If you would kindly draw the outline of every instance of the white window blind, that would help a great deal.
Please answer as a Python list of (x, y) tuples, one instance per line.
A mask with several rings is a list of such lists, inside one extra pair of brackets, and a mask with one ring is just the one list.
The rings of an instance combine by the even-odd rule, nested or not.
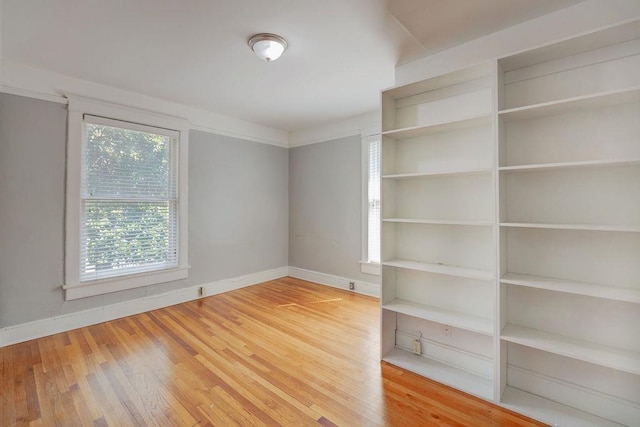
[(85, 115), (83, 123), (81, 181), (80, 275), (82, 282), (178, 267), (178, 218), (177, 147), (179, 132)]
[(380, 234), (381, 212), (381, 142), (379, 139), (369, 140), (368, 149), (368, 230), (367, 246), (368, 262), (376, 263), (380, 263)]

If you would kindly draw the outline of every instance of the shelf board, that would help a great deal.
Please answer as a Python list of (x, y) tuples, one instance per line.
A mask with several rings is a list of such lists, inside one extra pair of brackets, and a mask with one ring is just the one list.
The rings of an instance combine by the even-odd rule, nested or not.
[(422, 224), (447, 225), (477, 226), (491, 226), (494, 224), (493, 221), (465, 220), (446, 220), (424, 219), (398, 218), (385, 218), (381, 221), (392, 223), (399, 223)]
[(622, 90), (610, 91), (547, 102), (503, 110), (498, 112), (499, 117), (506, 121), (521, 120), (531, 119), (548, 115), (557, 115), (581, 109), (599, 107), (603, 107), (631, 102), (636, 102), (640, 101), (640, 87), (633, 87)]
[(383, 309), (427, 320), (486, 335), (493, 336), (493, 320), (477, 316), (432, 306), (425, 305), (398, 299), (396, 299), (388, 303), (382, 305)]
[(501, 283), (554, 291), (573, 294), (594, 297), (620, 301), (635, 303), (640, 303), (640, 289), (634, 289), (594, 284), (553, 278), (513, 273), (505, 273), (501, 279)]
[(382, 262), (382, 265), (406, 269), (440, 274), (452, 276), (484, 280), (492, 280), (494, 276), (492, 271), (446, 265), (399, 259), (391, 260)]
[(385, 179), (409, 179), (427, 177), (445, 176), (458, 175), (473, 175), (488, 174), (492, 173), (492, 168), (478, 168), (480, 169), (456, 170), (442, 170), (438, 171), (418, 172), (414, 173), (392, 174), (383, 175), (382, 178)]
[(383, 131), (381, 135), (399, 139), (404, 139), (433, 134), (465, 129), (487, 125), (491, 125), (491, 115), (489, 114), (480, 116), (427, 125), (410, 127)]
[(502, 331), (501, 336), (502, 340), (534, 348), (556, 354), (633, 374), (640, 375), (640, 353), (632, 351), (620, 349), (534, 329), (511, 324), (507, 324)]
[(398, 99), (403, 98), (417, 94), (427, 92), (444, 88), (475, 80), (488, 79), (492, 74), (492, 65), (490, 61), (486, 61), (480, 64), (427, 79), (401, 86), (397, 86), (383, 90), (383, 96), (387, 96), (393, 99)]
[(509, 222), (500, 223), (501, 227), (531, 228), (552, 229), (571, 230), (594, 231), (630, 232), (640, 232), (640, 226), (611, 225), (593, 224), (567, 224), (545, 223), (531, 223)]
[(384, 361), (399, 367), (410, 371), (471, 394), (475, 395), (487, 400), (493, 400), (493, 382), (487, 379), (468, 372), (409, 352), (396, 347), (383, 357)]
[(533, 164), (510, 166), (504, 166), (499, 168), (500, 171), (511, 172), (530, 171), (554, 169), (565, 169), (591, 167), (613, 166), (617, 166), (640, 165), (640, 159), (606, 159), (604, 160), (591, 160), (585, 161), (565, 162), (549, 163)]
[(506, 386), (499, 404), (502, 406), (546, 423), (550, 425), (570, 426), (593, 427), (621, 427), (621, 425), (587, 413), (560, 403), (552, 401), (510, 386)]

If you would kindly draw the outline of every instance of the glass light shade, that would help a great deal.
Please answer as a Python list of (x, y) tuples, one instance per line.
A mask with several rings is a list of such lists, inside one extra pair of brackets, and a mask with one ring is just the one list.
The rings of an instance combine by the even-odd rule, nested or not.
[(282, 55), (287, 46), (287, 42), (282, 37), (272, 34), (268, 34), (256, 34), (249, 39), (249, 45), (257, 56), (264, 61), (269, 62), (276, 60)]

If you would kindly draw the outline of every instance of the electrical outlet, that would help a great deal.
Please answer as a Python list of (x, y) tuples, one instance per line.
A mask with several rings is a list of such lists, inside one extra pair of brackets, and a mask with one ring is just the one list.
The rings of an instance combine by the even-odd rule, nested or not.
[(412, 341), (412, 349), (413, 353), (420, 355), (421, 355), (421, 341), (418, 339)]
[(450, 326), (449, 325), (445, 325), (443, 329), (443, 335), (447, 337), (451, 337), (452, 331)]
[(354, 281), (350, 281), (349, 284), (349, 290), (354, 290), (355, 288), (355, 283)]

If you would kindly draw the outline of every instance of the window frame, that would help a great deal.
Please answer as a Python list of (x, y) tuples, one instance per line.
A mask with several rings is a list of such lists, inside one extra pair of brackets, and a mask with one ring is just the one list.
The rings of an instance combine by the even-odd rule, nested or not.
[[(65, 219), (65, 281), (63, 287), (66, 301), (178, 280), (188, 278), (188, 135), (189, 125), (187, 120), (73, 95), (65, 95), (68, 99), (66, 200)], [(82, 214), (81, 192), (83, 133), (84, 114), (137, 125), (176, 131), (179, 135), (177, 145), (177, 207), (178, 221), (177, 234), (178, 264), (176, 268), (171, 268), (81, 282), (80, 273), (81, 220)]]
[(369, 168), (369, 143), (379, 141), (382, 145), (382, 138), (379, 129), (370, 129), (361, 132), (362, 146), (361, 154), (362, 164), (362, 200), (361, 204), (362, 220), (361, 219), (362, 229), (361, 234), (362, 240), (361, 245), (362, 251), (362, 255), (360, 263), (361, 267), (361, 272), (366, 274), (377, 275), (381, 275), (381, 264), (369, 260), (368, 248), (369, 238), (369, 200), (368, 196)]

